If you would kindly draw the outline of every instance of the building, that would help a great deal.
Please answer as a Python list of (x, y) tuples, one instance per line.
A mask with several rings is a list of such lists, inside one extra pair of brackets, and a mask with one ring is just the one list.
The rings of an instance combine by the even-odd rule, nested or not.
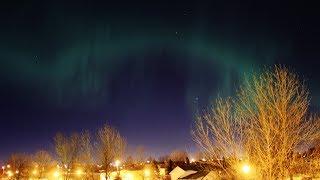
[(197, 171), (199, 172), (183, 177), (177, 179), (180, 180), (212, 180), (219, 179), (219, 177), (218, 172), (214, 171)]
[(180, 178), (188, 176), (197, 172), (198, 171), (192, 170), (187, 170), (187, 169), (185, 170), (178, 166), (177, 166), (168, 174), (170, 174), (171, 180), (178, 180)]

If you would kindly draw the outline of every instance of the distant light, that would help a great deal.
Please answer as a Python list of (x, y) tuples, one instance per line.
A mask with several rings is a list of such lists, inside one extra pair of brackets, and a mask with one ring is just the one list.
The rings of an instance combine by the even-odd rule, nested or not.
[(150, 163), (150, 161), (148, 160), (145, 162)]
[(115, 165), (117, 168), (120, 164), (121, 163), (120, 160), (116, 160), (114, 164), (115, 164)]
[(10, 168), (11, 167), (9, 163), (7, 166), (7, 168)]
[(242, 172), (246, 174), (250, 173), (251, 169), (251, 168), (248, 164), (244, 164), (242, 167)]
[(19, 172), (19, 170), (16, 170), (15, 173), (18, 174)]
[(202, 161), (206, 161), (206, 159), (204, 158), (202, 158)]
[(8, 170), (10, 171), (7, 171), (7, 175), (10, 177), (14, 176), (13, 175), (12, 171)]
[(191, 163), (195, 162), (195, 160), (196, 159), (192, 158), (190, 160)]
[(5, 168), (5, 166), (2, 166), (2, 170), (6, 169)]
[(81, 176), (83, 173), (82, 169), (80, 169), (76, 170), (76, 172), (77, 176)]
[(38, 171), (37, 173), (37, 170), (33, 170), (32, 173), (33, 175), (37, 175)]
[(164, 168), (160, 168), (160, 172), (159, 170), (160, 176), (165, 176), (166, 174), (166, 169)]
[(54, 177), (59, 177), (60, 175), (59, 171), (55, 171), (53, 174)]
[(100, 173), (100, 180), (106, 180), (106, 173)]
[(145, 169), (144, 171), (144, 175), (145, 177), (149, 177), (151, 174), (151, 173), (149, 169)]
[(125, 173), (124, 176), (124, 178), (122, 179), (127, 180), (134, 180), (134, 178), (133, 174), (129, 173)]

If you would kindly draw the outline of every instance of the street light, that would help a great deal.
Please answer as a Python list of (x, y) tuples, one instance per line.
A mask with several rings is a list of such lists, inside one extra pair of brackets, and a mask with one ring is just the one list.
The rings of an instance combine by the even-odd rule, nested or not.
[(59, 171), (55, 171), (53, 174), (54, 177), (56, 178), (60, 176), (60, 172)]
[(117, 169), (118, 175), (120, 175), (119, 167), (121, 162), (119, 161), (121, 160), (116, 160), (114, 164), (115, 165)]
[(144, 171), (144, 175), (145, 177), (149, 177), (151, 174), (151, 173), (149, 169), (145, 169)]
[(11, 170), (7, 171), (7, 173), (8, 177), (12, 177), (14, 175), (12, 171)]
[(247, 162), (242, 162), (244, 163), (241, 163), (239, 167), (239, 172), (242, 174), (240, 175), (246, 179), (255, 179), (255, 170), (252, 165)]
[(116, 160), (115, 162), (115, 166), (118, 167), (119, 167), (120, 163), (121, 163), (120, 160)]
[(76, 175), (80, 177), (83, 173), (82, 169), (77, 169), (76, 174)]
[(242, 167), (242, 171), (245, 175), (246, 174), (250, 173), (251, 169), (250, 165), (246, 164), (245, 163)]
[(34, 175), (38, 175), (36, 174), (38, 173), (36, 169), (32, 171), (33, 176)]

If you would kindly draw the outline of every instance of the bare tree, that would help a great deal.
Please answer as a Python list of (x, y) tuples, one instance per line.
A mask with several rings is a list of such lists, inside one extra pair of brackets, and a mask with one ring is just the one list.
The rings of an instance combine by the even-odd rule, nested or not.
[(158, 160), (160, 162), (165, 162), (169, 161), (170, 157), (169, 155), (163, 155), (159, 157)]
[(90, 179), (93, 180), (94, 178), (94, 170), (96, 169), (95, 164), (95, 159), (93, 156), (94, 150), (91, 137), (89, 131), (85, 131), (80, 134), (80, 146), (79, 161), (83, 164), (84, 168), (84, 174), (85, 174), (84, 178), (88, 180)]
[(38, 179), (44, 178), (46, 170), (53, 164), (53, 160), (51, 156), (48, 152), (44, 150), (39, 150), (41, 151), (38, 151), (34, 154), (32, 159), (35, 164), (35, 168), (36, 169), (32, 170), (32, 175)]
[(194, 139), (205, 151), (210, 156), (218, 158), (222, 157), (235, 160), (230, 164), (233, 165), (242, 158), (248, 161), (256, 168), (257, 178), (270, 179), (279, 179), (290, 176), (289, 170), (293, 163), (293, 154), (303, 145), (307, 145), (318, 139), (320, 134), (320, 119), (314, 116), (308, 114), (308, 109), (310, 100), (308, 91), (305, 86), (301, 83), (296, 75), (281, 67), (276, 67), (272, 70), (267, 69), (262, 74), (254, 74), (246, 78), (235, 99), (228, 99), (226, 100), (218, 99), (214, 107), (209, 112), (202, 115), (197, 119), (193, 135)]
[(144, 146), (137, 146), (135, 152), (136, 156), (135, 157), (135, 161), (139, 163), (141, 163), (145, 162), (146, 157), (145, 150)]
[(186, 160), (188, 157), (188, 155), (186, 151), (180, 150), (175, 150), (170, 153), (169, 157), (172, 161), (176, 161), (176, 162), (178, 161), (182, 162), (186, 161)]
[(12, 154), (9, 159), (7, 163), (9, 164), (11, 169), (10, 172), (13, 175), (9, 178), (17, 180), (24, 179), (25, 179), (29, 177), (29, 170), (31, 165), (31, 161), (30, 156), (29, 156), (25, 154)]
[(64, 179), (67, 180), (70, 178), (70, 173), (71, 171), (74, 167), (79, 158), (81, 150), (81, 138), (80, 134), (76, 133), (71, 134), (71, 136), (64, 136), (63, 134), (59, 133), (54, 137), (55, 147), (56, 153), (61, 166), (64, 168)]
[(208, 159), (213, 159), (216, 161), (210, 161), (215, 165), (221, 167), (229, 176), (234, 176), (235, 171), (234, 167), (230, 167), (229, 164), (235, 164), (239, 161), (237, 159), (243, 157), (243, 128), (241, 125), (241, 120), (234, 117), (233, 102), (231, 98), (224, 99), (218, 98), (213, 106), (206, 112), (202, 115), (198, 116), (195, 122), (195, 126), (192, 133), (194, 140), (200, 147), (203, 151), (201, 157)]
[(111, 169), (109, 165), (117, 159), (121, 159), (123, 156), (126, 146), (126, 140), (122, 137), (118, 131), (106, 123), (101, 129), (99, 129), (97, 136), (97, 149), (98, 157), (105, 171), (107, 177), (109, 177)]

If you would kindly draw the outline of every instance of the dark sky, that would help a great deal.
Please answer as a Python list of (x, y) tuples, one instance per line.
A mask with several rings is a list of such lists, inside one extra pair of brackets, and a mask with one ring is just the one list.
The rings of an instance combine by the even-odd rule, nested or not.
[(291, 68), (306, 80), (311, 91), (313, 107), (317, 107), (320, 100), (320, 67), (320, 26), (319, 6), (302, 1), (251, 1), (204, 1), (198, 0), (193, 2), (177, 1), (96, 1), (86, 0), (71, 1), (47, 0), (31, 1), (22, 2), (14, 1), (0, 2), (0, 133), (1, 137), (0, 150), (0, 163), (12, 152), (26, 152), (31, 153), (38, 149), (52, 150), (52, 138), (57, 131), (68, 133), (85, 129), (93, 131), (107, 122), (116, 127), (127, 139), (130, 146), (143, 145), (152, 155), (161, 155), (178, 148), (192, 151), (194, 147), (190, 134), (193, 116), (196, 109), (205, 106), (219, 94), (224, 96), (233, 94), (243, 74), (276, 64), (283, 64)]

